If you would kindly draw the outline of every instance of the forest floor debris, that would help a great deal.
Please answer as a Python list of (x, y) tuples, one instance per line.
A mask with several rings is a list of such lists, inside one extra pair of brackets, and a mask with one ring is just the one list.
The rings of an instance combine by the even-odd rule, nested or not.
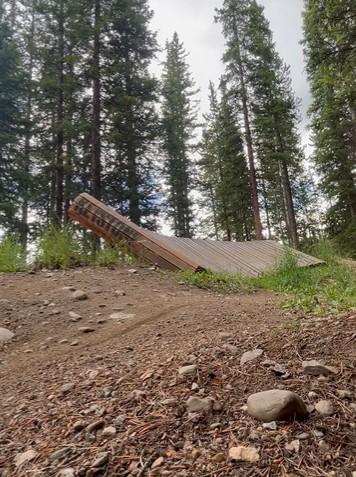
[[(0, 476), (77, 477), (103, 476), (240, 477), (259, 476), (352, 477), (356, 471), (356, 314), (350, 313), (333, 316), (314, 317), (278, 308), (276, 295), (263, 291), (223, 295), (178, 284), (172, 274), (138, 268), (134, 274), (125, 268), (111, 269), (88, 269), (1, 275), (0, 324), (15, 332), (13, 339), (0, 345)], [(274, 389), (287, 390), (298, 394), (310, 411), (307, 419), (265, 424), (247, 415), (247, 398), (254, 393)], [(338, 371), (334, 373), (305, 373), (302, 362), (314, 360)], [(263, 356), (241, 365), (243, 353), (263, 349)], [(73, 282), (87, 295), (88, 299), (73, 301)], [(319, 414), (320, 401), (330, 401), (334, 413)], [(130, 318), (110, 320), (110, 316), (119, 306)], [(83, 334), (76, 322), (77, 315), (81, 317), (81, 325), (96, 331)], [(203, 410), (187, 406), (187, 402), (204, 403)], [(274, 371), (276, 367), (289, 372), (284, 374)]]

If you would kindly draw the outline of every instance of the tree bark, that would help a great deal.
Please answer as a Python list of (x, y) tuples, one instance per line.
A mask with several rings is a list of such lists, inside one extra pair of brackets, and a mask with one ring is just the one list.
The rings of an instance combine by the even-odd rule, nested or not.
[(32, 124), (32, 86), (33, 76), (34, 56), (33, 52), (35, 28), (35, 20), (34, 5), (32, 1), (31, 6), (31, 22), (27, 47), (29, 53), (28, 72), (28, 83), (27, 87), (25, 132), (24, 155), (24, 160), (23, 169), (25, 178), (23, 184), (23, 201), (21, 209), (21, 229), (20, 240), (25, 249), (27, 249), (28, 233), (28, 219), (29, 197), (29, 180), (30, 174), (31, 152)]
[(101, 108), (101, 83), (100, 60), (101, 39), (100, 34), (101, 8), (100, 0), (94, 0), (94, 33), (93, 64), (93, 86), (92, 107), (93, 111), (92, 124), (92, 149), (91, 172), (91, 192), (94, 197), (100, 200), (101, 198), (101, 136), (100, 132), (101, 124), (100, 116)]
[(63, 217), (63, 201), (64, 159), (63, 157), (64, 153), (64, 133), (63, 129), (64, 123), (64, 7), (63, 0), (60, 0), (59, 10), (58, 25), (58, 75), (57, 113), (57, 130), (56, 153), (56, 188), (55, 211), (55, 221), (57, 225), (61, 225)]
[[(248, 98), (240, 50), (240, 46), (238, 43), (237, 49), (237, 56), (238, 70), (240, 85), (241, 100), (243, 113), (245, 132), (245, 138), (247, 149), (249, 168), (249, 178), (251, 190), (251, 197), (254, 221), (256, 240), (263, 240), (263, 232), (260, 214), (260, 210), (258, 198), (258, 190), (254, 154), (248, 107)], [(236, 33), (236, 41), (238, 42), (237, 35)]]
[(277, 144), (277, 148), (282, 158), (279, 161), (279, 166), (284, 199), (286, 212), (286, 218), (289, 242), (292, 247), (297, 249), (299, 245), (299, 241), (297, 227), (294, 204), (288, 168), (286, 161), (283, 155), (285, 151), (284, 142), (277, 124), (274, 117), (275, 125), (275, 129)]

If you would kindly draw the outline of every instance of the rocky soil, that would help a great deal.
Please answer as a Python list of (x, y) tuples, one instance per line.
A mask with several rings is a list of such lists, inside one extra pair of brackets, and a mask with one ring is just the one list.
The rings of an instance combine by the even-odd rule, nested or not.
[(338, 317), (310, 317), (280, 309), (278, 296), (262, 292), (229, 296), (223, 296), (177, 284), (172, 274), (142, 269), (120, 269), (86, 269), (0, 276), (0, 476), (82, 477), (91, 476), (169, 476), (174, 477), (323, 476), (356, 477), (356, 315), (351, 313)]

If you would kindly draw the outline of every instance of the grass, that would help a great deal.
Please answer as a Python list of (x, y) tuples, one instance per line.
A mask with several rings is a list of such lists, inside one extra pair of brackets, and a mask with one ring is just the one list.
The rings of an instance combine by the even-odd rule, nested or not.
[(10, 273), (22, 271), (26, 270), (26, 255), (25, 251), (23, 247), (16, 238), (12, 237), (5, 237), (0, 244), (0, 272)]
[(297, 266), (297, 261), (292, 251), (287, 251), (281, 262), (275, 271), (253, 278), (248, 278), (235, 275), (228, 275), (208, 273), (201, 273), (195, 274), (188, 272), (178, 273), (178, 279), (189, 284), (223, 293), (239, 292), (254, 288), (267, 289), (286, 294), (283, 305), (288, 308), (297, 309), (316, 314), (335, 313), (356, 309), (356, 270), (346, 265), (338, 263), (337, 257), (328, 243), (319, 244), (319, 251), (317, 255), (325, 260), (325, 264), (318, 266), (301, 268)]
[(93, 258), (92, 263), (103, 267), (111, 267), (117, 265), (118, 263), (125, 264), (130, 264), (134, 263), (134, 258), (130, 253), (127, 247), (123, 244), (118, 243), (114, 245), (105, 245), (102, 249), (97, 252)]
[(200, 272), (196, 273), (188, 271), (181, 271), (176, 274), (179, 281), (204, 289), (207, 289), (222, 293), (234, 293), (251, 290), (253, 287), (249, 280), (239, 275), (232, 275), (221, 273)]
[(79, 245), (78, 241), (75, 237), (72, 229), (68, 227), (59, 228), (51, 226), (45, 230), (40, 239), (36, 260), (38, 266), (51, 269), (69, 268), (83, 263), (83, 259), (84, 255)]

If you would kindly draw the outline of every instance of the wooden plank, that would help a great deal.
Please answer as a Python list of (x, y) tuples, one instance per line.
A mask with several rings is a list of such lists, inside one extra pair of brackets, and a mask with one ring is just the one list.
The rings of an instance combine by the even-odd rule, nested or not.
[(124, 241), (132, 252), (136, 255), (150, 262), (171, 270), (186, 269), (196, 271), (200, 269), (199, 265), (193, 261), (181, 256), (167, 246), (157, 243), (150, 232), (143, 229), (94, 198), (88, 194), (83, 193), (76, 198), (69, 209), (68, 213), (72, 220), (76, 221), (85, 227), (91, 230), (97, 235), (110, 242)]

